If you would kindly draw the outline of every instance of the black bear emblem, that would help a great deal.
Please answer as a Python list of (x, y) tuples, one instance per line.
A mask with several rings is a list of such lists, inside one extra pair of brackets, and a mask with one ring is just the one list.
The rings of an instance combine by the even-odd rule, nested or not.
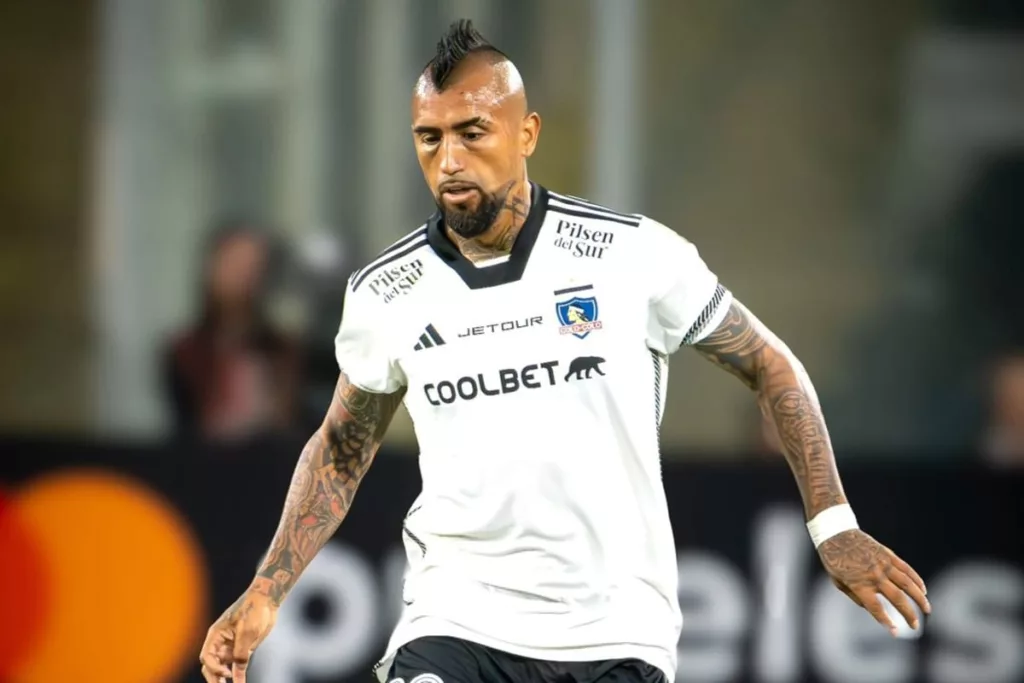
[(596, 371), (600, 375), (605, 375), (600, 366), (606, 359), (592, 356), (576, 357), (571, 362), (564, 381), (569, 381), (571, 377), (575, 375), (575, 379), (579, 380), (591, 378), (592, 372)]

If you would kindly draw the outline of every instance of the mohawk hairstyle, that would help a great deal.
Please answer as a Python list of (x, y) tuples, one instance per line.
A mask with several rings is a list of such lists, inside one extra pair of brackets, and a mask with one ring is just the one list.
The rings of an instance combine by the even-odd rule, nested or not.
[(497, 57), (508, 59), (506, 55), (491, 44), (480, 34), (469, 19), (461, 19), (452, 23), (445, 34), (437, 44), (436, 53), (423, 70), (429, 72), (432, 83), (438, 90), (442, 89), (456, 67), (471, 54), (484, 52), (491, 53)]

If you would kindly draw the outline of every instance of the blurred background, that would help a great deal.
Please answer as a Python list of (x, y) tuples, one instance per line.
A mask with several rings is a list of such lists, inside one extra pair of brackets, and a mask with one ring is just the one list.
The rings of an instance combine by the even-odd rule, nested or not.
[[(871, 530), (949, 591), (934, 637), (878, 645), (870, 625), (806, 583), (814, 572), (796, 496), (771, 434), (745, 388), (688, 352), (674, 355), (662, 438), (680, 553), (681, 596), (696, 640), (681, 642), (681, 681), (1024, 681), (1024, 569), (1018, 520), (1024, 458), (1024, 4), (1005, 0), (233, 0), (5, 0), (0, 9), (0, 446), (0, 681), (196, 681), (192, 663), (206, 625), (244, 587), (273, 530), (289, 474), (306, 434), (319, 423), (337, 378), (332, 345), (347, 275), (434, 210), (414, 158), (408, 127), (410, 87), (450, 20), (467, 16), (519, 65), (544, 127), (530, 177), (551, 188), (654, 217), (692, 240), (725, 283), (796, 351), (815, 380), (849, 487)], [(391, 432), (367, 494), (307, 582), (309, 598), (282, 618), (259, 682), (364, 681), (397, 605), (398, 525), (417, 487), (414, 434), (404, 411)], [(749, 509), (726, 509), (720, 495), (736, 482), (749, 492)]]

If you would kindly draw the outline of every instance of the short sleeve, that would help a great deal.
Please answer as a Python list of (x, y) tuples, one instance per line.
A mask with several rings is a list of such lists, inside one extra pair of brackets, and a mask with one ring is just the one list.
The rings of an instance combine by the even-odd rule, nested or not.
[(335, 339), (335, 356), (340, 369), (352, 384), (366, 391), (376, 393), (393, 393), (406, 384), (406, 378), (392, 357), (385, 323), (386, 319), (376, 311), (381, 306), (375, 298), (367, 295), (365, 290), (353, 293), (351, 279), (346, 290), (341, 323)]
[(649, 241), (647, 248), (652, 260), (648, 281), (650, 285), (650, 309), (648, 323), (648, 345), (653, 349), (666, 354), (674, 353), (680, 346), (694, 344), (700, 341), (718, 326), (724, 318), (732, 301), (732, 295), (719, 281), (703, 260), (694, 245), (669, 228), (655, 221), (645, 219), (643, 226)]

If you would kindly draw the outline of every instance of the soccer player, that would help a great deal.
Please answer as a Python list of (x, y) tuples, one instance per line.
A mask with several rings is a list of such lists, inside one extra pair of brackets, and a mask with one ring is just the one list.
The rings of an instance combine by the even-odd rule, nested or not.
[(802, 497), (812, 543), (835, 585), (895, 633), (879, 596), (885, 596), (915, 629), (919, 622), (913, 603), (930, 612), (923, 581), (909, 565), (858, 527), (842, 486), (812, 382), (790, 350), (720, 284), (691, 243), (649, 217), (620, 212), (544, 188), (528, 179), (526, 162), (537, 145), (542, 121), (529, 110), (521, 76), (510, 60), (464, 21), (453, 24), (415, 85), (412, 101), (412, 139), (438, 213), (351, 276), (336, 345), (341, 378), (323, 424), (302, 451), (272, 544), (248, 590), (211, 626), (200, 658), (206, 679), (244, 681), (249, 657), (271, 629), (278, 608), (309, 563), (340, 525), (401, 401), (412, 415), (421, 452), (422, 492), (409, 511), (402, 531), (408, 559), (403, 612), (376, 673), (379, 681), (403, 683), (495, 683), (507, 681), (606, 683), (673, 681), (682, 619), (677, 598), (676, 549), (660, 477), (658, 435), (664, 405), (668, 355), (687, 345), (749, 386), (774, 423)]

